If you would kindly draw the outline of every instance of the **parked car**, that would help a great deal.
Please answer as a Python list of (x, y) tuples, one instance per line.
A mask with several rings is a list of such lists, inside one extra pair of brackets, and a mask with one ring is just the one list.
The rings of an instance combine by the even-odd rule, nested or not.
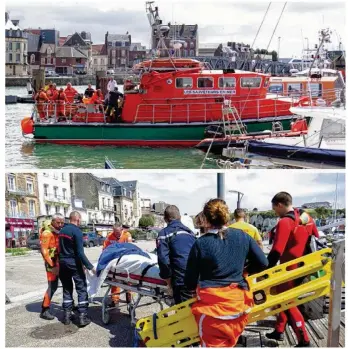
[(39, 234), (40, 233), (36, 232), (29, 235), (26, 242), (28, 248), (33, 249), (40, 249), (41, 247), (40, 243)]
[(101, 236), (100, 236), (95, 232), (86, 232), (88, 233), (83, 233), (83, 243), (84, 247), (90, 247), (99, 246), (103, 244), (103, 240)]
[(55, 71), (50, 70), (45, 72), (45, 77), (59, 77), (59, 73), (58, 75)]

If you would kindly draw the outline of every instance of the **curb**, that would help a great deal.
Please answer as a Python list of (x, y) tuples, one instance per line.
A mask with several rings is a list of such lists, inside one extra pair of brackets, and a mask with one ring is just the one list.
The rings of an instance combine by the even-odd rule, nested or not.
[(5, 257), (7, 258), (11, 257), (15, 258), (20, 257), (25, 257), (29, 255), (36, 254), (40, 251), (33, 250), (31, 251), (27, 251), (25, 254), (21, 255), (13, 255), (10, 253), (5, 253)]

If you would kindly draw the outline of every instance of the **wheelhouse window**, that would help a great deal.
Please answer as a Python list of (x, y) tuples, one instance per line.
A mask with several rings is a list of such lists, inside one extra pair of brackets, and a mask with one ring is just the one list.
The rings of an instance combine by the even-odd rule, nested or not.
[(278, 94), (283, 93), (283, 84), (281, 83), (271, 83), (269, 87), (268, 88), (268, 92), (272, 93), (276, 93)]
[(197, 87), (200, 88), (213, 88), (214, 86), (214, 82), (213, 78), (209, 77), (205, 77), (201, 78), (198, 78), (197, 81)]
[(302, 90), (302, 84), (300, 83), (288, 83), (287, 86), (287, 91), (289, 96), (301, 96), (303, 91)]
[(236, 79), (233, 77), (226, 78), (224, 77), (220, 77), (219, 80), (219, 88), (235, 88), (236, 86)]
[(192, 78), (176, 78), (176, 88), (191, 88), (193, 87), (193, 83)]
[(261, 77), (242, 77), (241, 80), (241, 87), (244, 88), (259, 88), (261, 85)]
[(308, 93), (310, 90), (312, 97), (322, 97), (322, 84), (320, 83), (310, 83), (308, 87)]

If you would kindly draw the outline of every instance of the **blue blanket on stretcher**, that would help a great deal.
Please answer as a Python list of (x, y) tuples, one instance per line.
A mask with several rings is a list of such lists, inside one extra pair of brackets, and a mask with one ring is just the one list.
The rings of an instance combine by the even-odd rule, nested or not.
[(145, 257), (150, 258), (149, 254), (148, 254), (135, 245), (131, 243), (113, 243), (104, 250), (99, 258), (97, 268), (97, 276), (99, 276), (102, 271), (109, 263), (111, 260), (118, 259), (125, 255), (140, 255)]

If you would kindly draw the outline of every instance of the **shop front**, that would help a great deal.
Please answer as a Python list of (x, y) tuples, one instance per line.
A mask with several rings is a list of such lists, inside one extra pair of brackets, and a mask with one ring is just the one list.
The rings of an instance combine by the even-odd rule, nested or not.
[(28, 237), (31, 233), (35, 231), (35, 222), (33, 219), (11, 218), (5, 218), (5, 234), (6, 246), (7, 248), (16, 247), (26, 247), (26, 241)]

